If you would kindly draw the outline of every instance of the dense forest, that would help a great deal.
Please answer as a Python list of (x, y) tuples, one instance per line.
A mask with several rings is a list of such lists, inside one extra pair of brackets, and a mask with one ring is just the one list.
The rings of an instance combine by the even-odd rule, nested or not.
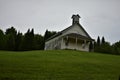
[(54, 31), (50, 31), (46, 30), (45, 34), (43, 35), (45, 36), (43, 36), (39, 34), (34, 34), (34, 29), (32, 29), (30, 30), (29, 28), (25, 34), (20, 33), (22, 32), (17, 32), (17, 30), (13, 27), (7, 29), (6, 30), (4, 33), (1, 29), (0, 32), (0, 50), (4, 50), (15, 51), (21, 51), (36, 50), (43, 50), (44, 48), (45, 41), (50, 37), (55, 34), (57, 33)]
[(96, 42), (95, 40), (94, 47), (94, 51), (97, 52), (106, 53), (111, 54), (115, 54), (120, 55), (120, 41), (117, 42), (111, 45), (110, 44), (109, 42), (105, 41), (105, 38), (103, 36), (101, 40), (100, 38), (99, 35)]
[[(26, 33), (24, 34), (20, 32), (19, 32), (13, 27), (6, 29), (5, 33), (4, 31), (0, 29), (0, 50), (16, 51), (22, 51), (37, 50), (42, 50), (44, 49), (45, 41), (52, 36), (58, 32), (55, 31), (48, 31), (47, 29), (44, 35), (38, 34), (34, 34), (34, 29), (28, 29)], [(117, 42), (111, 45), (110, 44), (109, 42), (105, 41), (105, 39), (103, 36), (101, 40), (100, 38), (99, 35), (98, 37), (93, 46), (94, 46), (94, 50), (95, 52), (99, 52), (111, 54), (120, 54), (120, 41)]]

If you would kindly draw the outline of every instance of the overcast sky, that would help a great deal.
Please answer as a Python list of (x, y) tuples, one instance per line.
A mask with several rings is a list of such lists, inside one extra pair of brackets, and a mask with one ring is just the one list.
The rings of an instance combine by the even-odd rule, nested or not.
[(80, 23), (83, 27), (89, 34), (93, 39), (96, 39), (99, 34), (100, 37), (104, 36), (106, 40), (113, 43), (120, 40), (120, 0), (0, 0), (0, 29), (4, 30), (12, 26), (13, 26), (18, 30), (24, 33), (29, 29), (27, 28), (34, 28), (35, 32), (35, 33), (43, 35), (46, 29), (53, 31), (60, 31), (68, 27), (72, 24), (71, 16), (74, 14), (78, 14), (81, 16)]

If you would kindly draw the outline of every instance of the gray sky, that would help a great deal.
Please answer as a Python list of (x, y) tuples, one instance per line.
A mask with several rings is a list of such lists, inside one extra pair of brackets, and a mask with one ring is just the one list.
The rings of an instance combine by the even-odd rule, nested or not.
[(72, 24), (72, 22), (71, 18), (72, 14), (79, 14), (81, 17), (80, 22), (81, 24), (90, 35), (92, 38), (96, 39), (99, 34), (100, 37), (104, 36), (106, 40), (113, 43), (120, 40), (120, 0), (0, 0), (0, 29), (4, 30), (12, 26), (13, 26), (18, 30), (19, 30), (24, 33), (29, 29), (27, 28), (34, 28), (35, 32), (36, 33), (41, 34), (43, 35), (46, 29), (54, 31), (60, 31), (68, 27)]

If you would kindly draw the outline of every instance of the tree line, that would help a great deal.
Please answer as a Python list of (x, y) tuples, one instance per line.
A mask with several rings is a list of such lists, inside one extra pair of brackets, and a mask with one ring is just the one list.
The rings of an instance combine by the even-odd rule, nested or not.
[[(4, 31), (0, 29), (0, 50), (16, 51), (22, 51), (37, 50), (43, 50), (45, 46), (45, 41), (52, 36), (58, 32), (54, 31), (48, 31), (47, 29), (44, 35), (38, 34), (34, 34), (34, 29), (28, 29), (26, 33), (24, 34), (18, 31), (13, 27), (6, 29), (5, 33)], [(101, 40), (100, 38), (99, 35), (97, 39), (94, 43), (94, 45), (89, 46), (92, 47), (94, 46), (94, 51), (97, 52), (105, 53), (114, 54), (120, 54), (120, 41), (117, 42), (111, 45), (110, 44), (109, 42), (105, 41), (105, 39), (103, 36)]]
[(103, 53), (112, 54), (120, 55), (120, 41), (116, 42), (115, 43), (111, 45), (109, 42), (105, 41), (105, 38), (103, 36), (101, 40), (100, 38), (99, 35), (96, 42), (95, 40), (94, 47), (94, 51), (97, 52)]
[(39, 34), (34, 34), (34, 29), (32, 29), (30, 30), (29, 28), (25, 34), (20, 33), (22, 32), (17, 32), (17, 30), (13, 27), (7, 29), (6, 30), (4, 33), (3, 30), (0, 29), (0, 50), (16, 51), (22, 51), (37, 50), (42, 50), (44, 49), (45, 41), (53, 35), (57, 33), (54, 31), (50, 31), (46, 30), (45, 34), (43, 36)]

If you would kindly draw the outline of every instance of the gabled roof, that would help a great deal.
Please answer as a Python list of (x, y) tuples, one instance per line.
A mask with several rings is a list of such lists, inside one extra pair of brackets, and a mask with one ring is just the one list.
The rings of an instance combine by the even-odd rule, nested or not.
[[(78, 23), (76, 23), (85, 33), (88, 37), (89, 38), (91, 38), (89, 35), (82, 26)], [(73, 27), (74, 24), (69, 27), (61, 31), (62, 32), (63, 32)]]
[[(54, 38), (63, 34), (64, 32), (65, 31), (66, 31), (73, 27), (74, 24), (61, 31), (47, 39), (46, 41), (48, 41)], [(85, 38), (86, 37), (86, 39), (93, 40), (85, 30), (79, 23), (75, 23), (78, 25), (80, 26), (78, 27), (82, 27), (81, 28), (85, 33), (88, 37), (82, 35), (81, 36)], [(74, 35), (75, 35), (75, 34), (74, 33)], [(78, 35), (78, 34), (77, 33), (77, 35)], [(79, 33), (79, 35), (80, 35), (80, 34)]]

